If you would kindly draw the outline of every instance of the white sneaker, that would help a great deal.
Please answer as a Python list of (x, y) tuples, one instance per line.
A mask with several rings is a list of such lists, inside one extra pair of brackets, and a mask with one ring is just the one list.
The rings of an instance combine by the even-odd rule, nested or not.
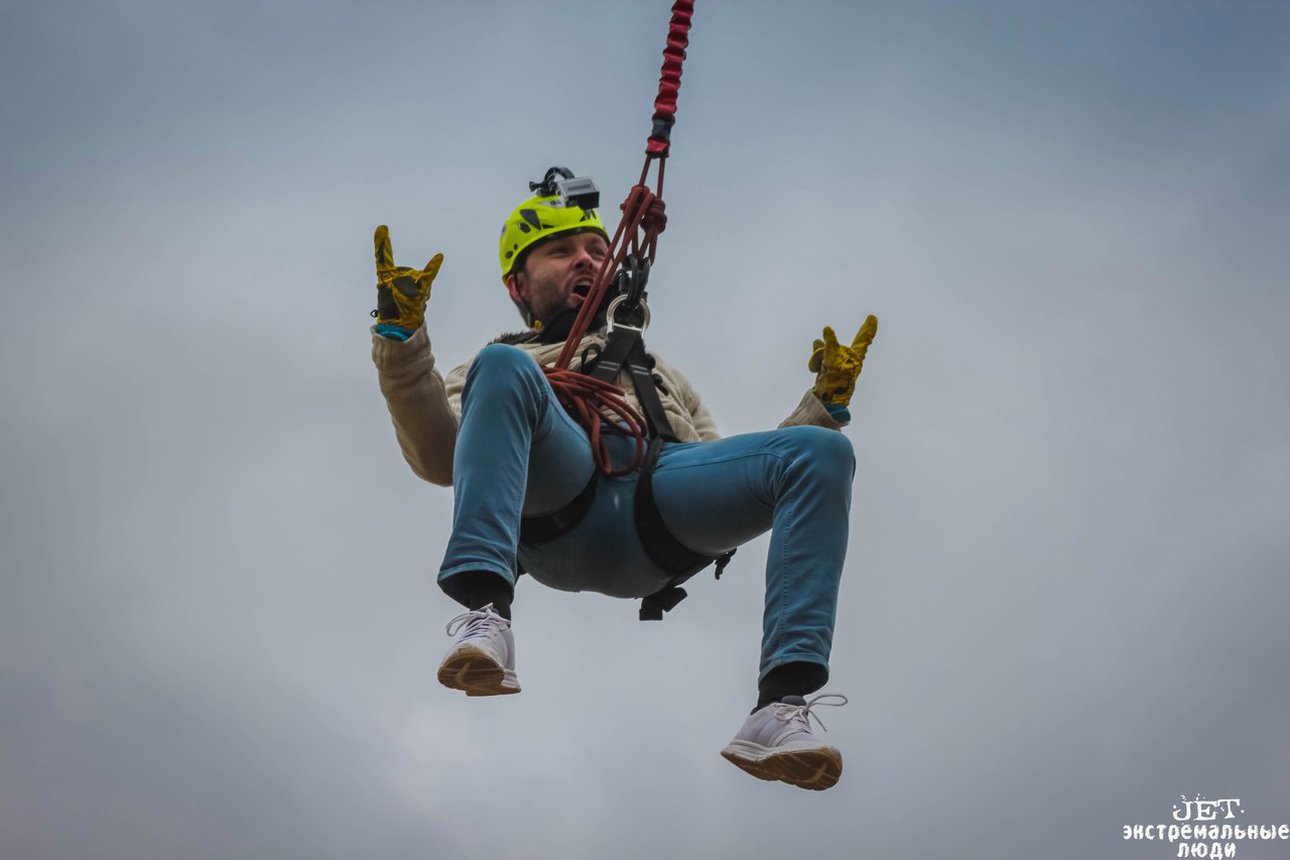
[(447, 687), (464, 691), (467, 696), (484, 696), (520, 693), (520, 688), (514, 669), (514, 644), (510, 621), (504, 618), (489, 604), (481, 609), (469, 611), (452, 619), (446, 629), (449, 636), (457, 635), (456, 641), (442, 662), (437, 675), (439, 682)]
[(823, 729), (823, 723), (811, 709), (816, 705), (839, 706), (847, 704), (847, 698), (839, 694), (822, 694), (808, 701), (801, 697), (787, 697), (785, 701), (772, 703), (750, 714), (735, 737), (722, 751), (722, 756), (752, 775), (764, 780), (780, 780), (804, 789), (825, 790), (837, 783), (842, 771), (842, 757), (837, 749), (818, 740), (813, 736), (809, 718), (813, 716)]

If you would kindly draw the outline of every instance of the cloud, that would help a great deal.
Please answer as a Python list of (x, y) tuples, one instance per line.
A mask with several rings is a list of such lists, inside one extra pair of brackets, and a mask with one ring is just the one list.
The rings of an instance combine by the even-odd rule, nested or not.
[[(485, 6), (464, 10), (391, 3), (254, 9), (72, 4), (3, 12), (4, 150), (0, 261), (0, 849), (14, 857), (780, 856), (1147, 856), (1163, 846), (1121, 840), (1122, 825), (1161, 823), (1179, 795), (1239, 796), (1255, 823), (1283, 823), (1290, 796), (1283, 760), (1287, 491), (1286, 192), (1284, 10), (1167, 4), (1033, 11), (1004, 6), (699, 7), (668, 175), (669, 222), (653, 277), (651, 346), (688, 375), (729, 433), (773, 427), (809, 385), (808, 345), (826, 323), (842, 332), (873, 312), (881, 318), (849, 431), (860, 460), (830, 686), (853, 704), (825, 718), (848, 767), (834, 791), (808, 794), (748, 779), (718, 757), (754, 697), (765, 539), (743, 548), (719, 584), (703, 578), (662, 625), (637, 623), (635, 603), (521, 585), (516, 614), (522, 696), (468, 701), (433, 681), (454, 608), (432, 583), (450, 526), (451, 493), (415, 480), (399, 456), (368, 358), (372, 228), (388, 222), (399, 262), (447, 255), (429, 312), (436, 355), (450, 367), (516, 321), (496, 276), (493, 244), (502, 213), (551, 162), (595, 175), (610, 199), (635, 179), (666, 18), (652, 9)], [(1276, 846), (1241, 845), (1241, 856), (1269, 856)]]

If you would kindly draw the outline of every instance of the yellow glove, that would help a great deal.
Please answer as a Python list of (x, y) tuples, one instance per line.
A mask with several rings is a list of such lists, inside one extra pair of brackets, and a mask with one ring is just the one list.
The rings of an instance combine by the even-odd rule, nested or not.
[(422, 270), (394, 266), (391, 243), (387, 226), (381, 225), (376, 229), (374, 239), (377, 279), (377, 308), (371, 313), (377, 320), (377, 333), (410, 335), (423, 324), (426, 304), (430, 295), (432, 285), (443, 260), (443, 254), (436, 254)]
[(869, 346), (875, 337), (877, 329), (877, 318), (869, 314), (849, 347), (839, 343), (832, 327), (823, 328), (823, 340), (815, 339), (808, 367), (817, 377), (813, 391), (834, 417), (846, 422), (850, 418), (847, 408), (853, 396), (857, 377), (860, 373)]

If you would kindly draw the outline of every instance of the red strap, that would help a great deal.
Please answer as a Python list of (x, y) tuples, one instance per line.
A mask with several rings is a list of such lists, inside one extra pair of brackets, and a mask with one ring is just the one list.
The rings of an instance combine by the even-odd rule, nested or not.
[(671, 129), (674, 124), (683, 63), (686, 56), (686, 50), (693, 9), (693, 0), (676, 0), (673, 6), (667, 41), (653, 117), (653, 130), (647, 142), (647, 156), (663, 158), (669, 154)]

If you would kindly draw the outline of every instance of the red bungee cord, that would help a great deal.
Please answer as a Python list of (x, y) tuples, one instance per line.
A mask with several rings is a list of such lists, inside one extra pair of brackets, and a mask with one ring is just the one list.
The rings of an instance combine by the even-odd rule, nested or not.
[[(555, 365), (543, 368), (561, 403), (588, 433), (597, 470), (612, 477), (634, 472), (645, 454), (648, 429), (644, 418), (630, 405), (622, 388), (568, 368), (576, 351), (613, 278), (628, 257), (655, 259), (658, 235), (667, 227), (662, 193), (665, 161), (670, 151), (670, 141), (694, 5), (693, 0), (676, 0), (673, 6), (653, 118), (653, 128), (647, 141), (645, 162), (639, 180), (621, 205), (623, 214), (607, 254), (580, 309)], [(615, 469), (602, 433), (606, 431), (633, 437), (636, 449), (629, 464)], [(656, 191), (646, 185), (652, 160), (658, 160)]]

